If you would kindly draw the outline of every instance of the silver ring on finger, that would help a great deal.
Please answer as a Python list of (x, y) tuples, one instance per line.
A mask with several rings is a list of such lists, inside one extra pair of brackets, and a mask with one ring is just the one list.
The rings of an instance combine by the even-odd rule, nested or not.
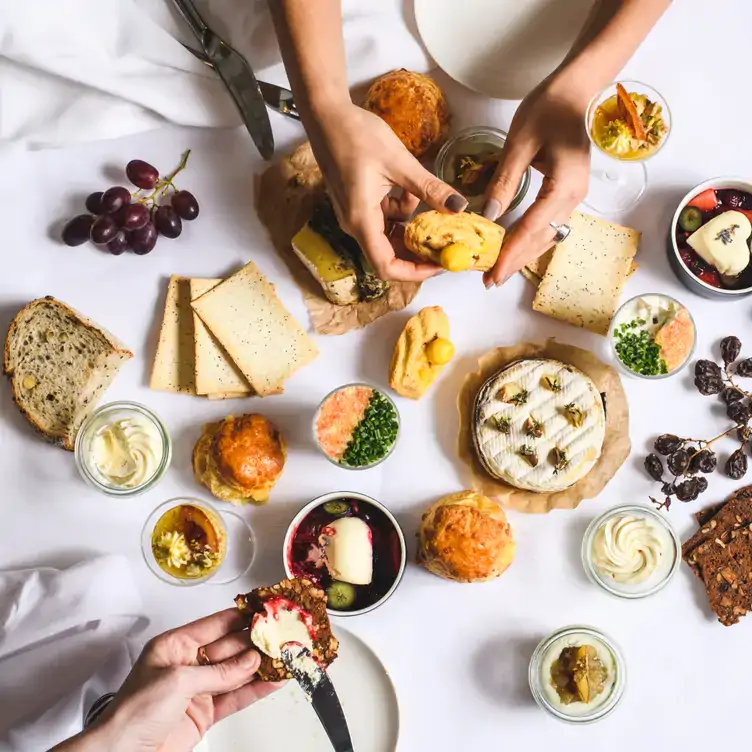
[(556, 244), (560, 243), (568, 237), (571, 232), (571, 227), (564, 223), (558, 224), (553, 221), (549, 223), (552, 228), (556, 231), (556, 235), (554, 236), (553, 241)]

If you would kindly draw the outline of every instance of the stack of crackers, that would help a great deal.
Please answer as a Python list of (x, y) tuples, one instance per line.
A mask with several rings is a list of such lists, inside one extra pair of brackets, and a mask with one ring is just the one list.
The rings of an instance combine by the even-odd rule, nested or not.
[(752, 486), (747, 486), (733, 494), (728, 501), (695, 514), (700, 530), (682, 545), (683, 558), (705, 585), (710, 605), (723, 625), (731, 626), (752, 609)]
[(533, 303), (533, 309), (557, 319), (605, 336), (618, 307), (625, 281), (635, 269), (634, 260), (642, 234), (638, 231), (578, 212), (574, 212), (568, 223), (572, 231), (565, 240), (544, 254), (522, 270), (525, 277), (539, 288)]
[(316, 346), (279, 300), (273, 286), (252, 262), (227, 279), (191, 279), (174, 276), (170, 279), (162, 325), (150, 383), (152, 389), (223, 399), (283, 393), (285, 382), (294, 372), (314, 359), (319, 354)]

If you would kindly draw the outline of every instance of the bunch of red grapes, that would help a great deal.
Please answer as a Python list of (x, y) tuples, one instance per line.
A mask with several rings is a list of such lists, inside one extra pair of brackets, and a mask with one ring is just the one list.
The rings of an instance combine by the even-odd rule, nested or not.
[(176, 175), (185, 168), (190, 150), (183, 155), (180, 166), (169, 176), (161, 179), (156, 168), (141, 160), (131, 160), (126, 167), (127, 179), (139, 189), (133, 193), (126, 187), (116, 186), (89, 195), (85, 202), (88, 213), (76, 216), (65, 225), (62, 234), (63, 242), (69, 246), (78, 246), (90, 240), (113, 255), (120, 255), (128, 249), (139, 255), (149, 254), (154, 248), (159, 235), (172, 239), (176, 238), (182, 233), (182, 220), (194, 220), (199, 215), (199, 204), (191, 192), (177, 189), (173, 181)]

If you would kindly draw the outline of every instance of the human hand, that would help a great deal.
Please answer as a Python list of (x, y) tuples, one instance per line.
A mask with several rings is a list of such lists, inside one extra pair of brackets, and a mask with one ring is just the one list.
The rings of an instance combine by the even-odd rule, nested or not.
[[(359, 242), (379, 277), (386, 280), (422, 281), (441, 272), (442, 268), (434, 264), (409, 260), (397, 236), (393, 238), (388, 234), (388, 223), (408, 220), (422, 200), (432, 208), (449, 213), (459, 213), (465, 209), (468, 202), (448, 185), (434, 176), (413, 157), (386, 123), (377, 116), (347, 102), (318, 113), (314, 121), (307, 123), (312, 148), (324, 176), (341, 226)], [(394, 187), (404, 191), (400, 197), (389, 196)]]
[[(122, 687), (92, 731), (99, 736), (99, 748), (106, 748), (111, 752), (188, 752), (194, 748), (213, 724), (274, 692), (281, 684), (255, 681), (254, 676), (260, 661), (259, 653), (251, 649), (245, 620), (237, 609), (228, 609), (157, 636), (147, 644)], [(102, 746), (104, 736), (108, 741)]]
[(553, 76), (535, 89), (523, 100), (513, 119), (501, 161), (487, 192), (484, 216), (495, 221), (508, 207), (528, 166), (532, 165), (544, 175), (542, 185), (534, 203), (511, 229), (495, 266), (483, 276), (485, 287), (503, 284), (514, 274), (551, 247), (555, 231), (550, 223), (566, 223), (577, 205), (584, 199), (588, 189), (590, 158), (589, 140), (585, 129), (584, 116), (590, 98), (575, 81)]

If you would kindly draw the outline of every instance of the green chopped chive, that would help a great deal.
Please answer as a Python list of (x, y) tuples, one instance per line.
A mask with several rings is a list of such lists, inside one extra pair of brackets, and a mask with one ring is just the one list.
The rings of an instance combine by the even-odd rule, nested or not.
[(616, 353), (623, 364), (632, 371), (641, 375), (648, 376), (664, 375), (668, 373), (667, 365), (662, 357), (660, 348), (648, 332), (644, 330), (637, 332), (633, 331), (647, 322), (643, 319), (637, 319), (628, 323), (622, 324), (614, 330), (615, 347)]
[(396, 441), (399, 425), (395, 409), (389, 400), (379, 392), (374, 391), (363, 418), (355, 429), (342, 458), (340, 464), (356, 467), (362, 467), (373, 464), (386, 456)]

